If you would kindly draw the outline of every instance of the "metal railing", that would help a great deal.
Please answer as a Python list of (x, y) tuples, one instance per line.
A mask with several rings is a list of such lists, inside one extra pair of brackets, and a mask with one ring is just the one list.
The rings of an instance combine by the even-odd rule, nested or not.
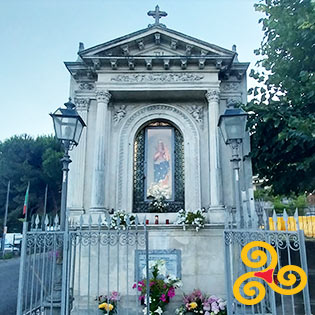
[[(28, 232), (28, 224), (24, 222), (19, 284), (17, 315), (34, 314), (98, 314), (99, 297), (110, 299), (112, 292), (116, 292), (117, 300), (115, 304), (117, 314), (143, 314), (143, 306), (140, 301), (137, 286), (138, 281), (148, 277), (148, 232), (145, 225), (140, 225), (137, 216), (131, 221), (128, 215), (122, 223), (119, 217), (114, 223), (109, 215), (105, 217), (99, 216), (94, 224), (91, 216), (81, 217), (76, 221), (72, 221), (64, 233), (59, 230), (59, 220), (56, 216), (52, 226), (46, 217), (43, 227), (38, 216), (33, 221)], [(133, 268), (135, 260), (135, 253), (139, 250), (145, 251), (146, 263), (144, 267), (144, 274), (138, 275), (138, 268)], [(149, 299), (147, 295), (146, 306), (149, 311)], [(136, 289), (132, 288), (136, 282)]]
[[(296, 265), (301, 267), (307, 275), (308, 271), (307, 264), (304, 232), (300, 228), (297, 210), (294, 217), (290, 218), (286, 215), (279, 217), (274, 213), (273, 218), (267, 217), (265, 211), (257, 212), (257, 216), (253, 220), (251, 226), (244, 229), (237, 229), (230, 220), (224, 231), (227, 298), (228, 315), (245, 314), (279, 314), (284, 315), (288, 314), (293, 315), (303, 314), (311, 315), (309, 289), (307, 284), (301, 293), (294, 295), (281, 295), (272, 290), (266, 282), (261, 279), (255, 277), (254, 281), (261, 283), (265, 287), (266, 294), (262, 301), (254, 305), (246, 305), (239, 302), (235, 297), (233, 289), (236, 280), (241, 276), (251, 271), (258, 272), (267, 268), (271, 260), (271, 255), (266, 249), (262, 249), (261, 254), (265, 253), (268, 258), (266, 264), (257, 270), (253, 270), (245, 265), (241, 259), (241, 253), (245, 246), (255, 241), (264, 242), (271, 245), (277, 253), (277, 266), (273, 273), (273, 281), (278, 282), (277, 278), (277, 274), (282, 267), (288, 265)], [(246, 284), (253, 284), (247, 279), (240, 288), (241, 294), (248, 299), (252, 299), (260, 293), (257, 285), (251, 285), (251, 289), (256, 290), (255, 296), (247, 297), (243, 290)], [(300, 280), (299, 276), (293, 272), (289, 271), (286, 275), (293, 273), (298, 277), (294, 287), (299, 284)], [(251, 254), (257, 246), (253, 246), (247, 257), (252, 260)], [(256, 256), (255, 262), (260, 261), (260, 256)], [(292, 218), (294, 219), (294, 230), (292, 223)], [(280, 287), (283, 288), (282, 284), (278, 283)], [(274, 222), (280, 222), (280, 224), (274, 224)]]

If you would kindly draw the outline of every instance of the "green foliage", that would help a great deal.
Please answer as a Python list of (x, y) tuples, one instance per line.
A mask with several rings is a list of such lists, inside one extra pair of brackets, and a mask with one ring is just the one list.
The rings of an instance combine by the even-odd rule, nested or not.
[(258, 200), (268, 201), (272, 203), (274, 208), (277, 213), (283, 213), (284, 208), (285, 209), (289, 215), (294, 215), (295, 210), (298, 209), (298, 211), (300, 215), (304, 215), (305, 214), (305, 210), (308, 206), (307, 203), (307, 199), (305, 194), (302, 194), (298, 195), (292, 194), (288, 196), (280, 195), (273, 195), (271, 189), (267, 188), (268, 189), (257, 189), (255, 192), (255, 199)]
[(0, 257), (0, 259), (6, 260), (11, 259), (14, 257), (13, 253), (5, 253), (4, 255)]
[(297, 196), (293, 196), (289, 198), (285, 198), (282, 196), (277, 195), (271, 199), (274, 206), (275, 211), (278, 213), (283, 213), (284, 208), (285, 209), (289, 215), (294, 215), (295, 210), (298, 209), (298, 211), (300, 215), (304, 215), (305, 213), (305, 208), (307, 207), (306, 198), (304, 195)]
[(5, 207), (7, 186), (8, 181), (11, 181), (10, 195), (8, 217), (8, 232), (21, 232), (21, 220), (25, 194), (28, 182), (30, 180), (29, 209), (29, 214), (38, 213), (43, 212), (45, 189), (47, 183), (49, 186), (47, 208), (47, 212), (55, 212), (59, 209), (60, 203), (61, 177), (61, 163), (62, 151), (61, 146), (57, 140), (51, 136), (40, 136), (35, 139), (26, 135), (21, 136), (14, 136), (0, 143), (0, 223), (2, 227)]
[(256, 79), (259, 85), (263, 84), (263, 88), (257, 87), (248, 91), (254, 98), (244, 109), (252, 113), (249, 118), (249, 127), (251, 131), (252, 152), (251, 154), (255, 173), (262, 179), (267, 180), (267, 185), (272, 187), (274, 194), (304, 193), (306, 191), (313, 191), (315, 187), (315, 143), (314, 139), (315, 121), (315, 77), (314, 73), (315, 63), (315, 2), (310, 0), (265, 0), (255, 5), (256, 10), (264, 13), (265, 17), (260, 19), (264, 33), (264, 37), (260, 48), (255, 50), (255, 54), (262, 58), (257, 62), (258, 71), (251, 70), (250, 76)]

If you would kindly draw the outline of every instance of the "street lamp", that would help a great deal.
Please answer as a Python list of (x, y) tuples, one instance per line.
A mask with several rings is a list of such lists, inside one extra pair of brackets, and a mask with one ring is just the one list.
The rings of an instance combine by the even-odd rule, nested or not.
[(218, 126), (220, 130), (225, 143), (231, 146), (232, 150), (232, 157), (231, 161), (233, 166), (234, 184), (235, 204), (236, 208), (236, 212), (240, 214), (240, 227), (243, 228), (244, 226), (244, 216), (243, 209), (240, 202), (240, 175), (239, 177), (240, 163), (241, 159), (239, 153), (239, 147), (245, 137), (246, 133), (246, 126), (247, 118), (248, 114), (240, 108), (227, 108), (224, 113), (219, 119)]
[(69, 164), (72, 162), (69, 155), (69, 150), (78, 145), (81, 134), (83, 129), (86, 125), (83, 120), (78, 113), (75, 108), (75, 104), (71, 102), (71, 97), (68, 102), (64, 104), (67, 108), (58, 108), (55, 112), (50, 114), (53, 120), (55, 133), (57, 138), (63, 143), (64, 147), (64, 155), (61, 161), (62, 161), (63, 165), (62, 169), (63, 173), (62, 184), (61, 209), (60, 215), (61, 219), (61, 231), (65, 231), (66, 214), (66, 210), (67, 188), (68, 178)]

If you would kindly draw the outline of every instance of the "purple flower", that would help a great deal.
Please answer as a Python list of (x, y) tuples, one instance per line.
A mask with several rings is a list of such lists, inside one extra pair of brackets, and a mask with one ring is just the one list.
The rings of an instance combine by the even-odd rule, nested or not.
[(211, 303), (211, 311), (215, 311), (213, 312), (218, 311), (219, 311), (219, 307), (217, 303), (218, 302), (215, 302)]
[(208, 311), (212, 310), (211, 309), (210, 304), (208, 302), (204, 302), (203, 305), (203, 310)]
[(165, 294), (162, 294), (160, 298), (161, 301), (166, 302), (166, 298)]
[(119, 293), (116, 291), (114, 291), (111, 293), (110, 300), (114, 301), (118, 301), (120, 298)]

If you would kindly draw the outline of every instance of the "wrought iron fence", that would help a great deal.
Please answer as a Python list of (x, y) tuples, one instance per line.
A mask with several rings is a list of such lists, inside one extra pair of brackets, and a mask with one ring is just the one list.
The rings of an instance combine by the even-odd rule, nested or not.
[[(269, 220), (263, 210), (261, 214), (258, 211), (256, 219), (252, 222), (252, 226), (245, 229), (237, 229), (235, 224), (229, 220), (224, 232), (226, 273), (227, 299), (228, 314), (290, 314), (294, 315), (303, 314), (311, 315), (310, 299), (308, 285), (308, 283), (300, 294), (292, 295), (285, 295), (279, 294), (272, 290), (266, 281), (256, 277), (244, 281), (238, 288), (235, 284), (237, 279), (241, 276), (251, 271), (258, 272), (267, 268), (272, 260), (271, 254), (263, 247), (259, 253), (257, 245), (253, 246), (247, 253), (247, 258), (255, 264), (262, 260), (265, 254), (266, 261), (261, 267), (254, 270), (245, 265), (240, 258), (242, 251), (246, 245), (254, 241), (263, 242), (270, 244), (277, 254), (277, 265), (273, 273), (273, 277), (272, 281), (281, 287), (289, 290), (299, 285), (301, 278), (295, 271), (287, 271), (286, 276), (296, 276), (296, 283), (286, 288), (277, 276), (279, 271), (283, 266), (290, 265), (296, 265), (301, 267), (305, 271), (306, 275), (308, 271), (307, 264), (304, 233), (299, 227), (299, 220), (297, 212), (294, 217), (296, 227), (296, 231), (289, 230), (289, 216), (283, 216), (282, 219), (285, 225), (274, 225), (273, 222), (279, 222), (275, 212), (272, 220)], [(258, 304), (248, 305), (240, 302), (235, 296), (236, 289), (244, 298), (251, 300), (262, 294), (260, 285), (265, 289), (265, 297)], [(246, 295), (246, 287), (252, 289), (252, 295)]]
[[(17, 315), (28, 314), (88, 314), (99, 314), (99, 307), (100, 301), (106, 302), (105, 309), (109, 315), (111, 306), (116, 308), (116, 314), (142, 314), (145, 306), (149, 311), (149, 299), (147, 295), (146, 306), (141, 305), (139, 297), (138, 280), (148, 278), (148, 232), (145, 225), (140, 225), (137, 216), (131, 221), (128, 215), (122, 223), (119, 217), (114, 222), (109, 215), (105, 218), (99, 216), (94, 224), (91, 216), (87, 216), (85, 222), (82, 215), (78, 221), (73, 221), (64, 232), (59, 230), (58, 216), (51, 226), (47, 217), (43, 226), (38, 216), (34, 219), (28, 232), (27, 222), (23, 226), (23, 240), (21, 258)], [(133, 268), (135, 260), (135, 254), (137, 250), (145, 251), (145, 263), (143, 267), (143, 274), (138, 274), (139, 268)]]

